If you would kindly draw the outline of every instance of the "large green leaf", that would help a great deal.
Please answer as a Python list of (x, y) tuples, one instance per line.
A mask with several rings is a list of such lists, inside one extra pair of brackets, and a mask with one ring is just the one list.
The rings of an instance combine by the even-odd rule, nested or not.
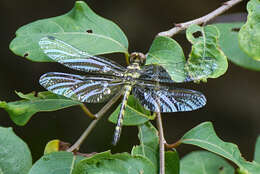
[(213, 127), (212, 123), (208, 122), (206, 122), (197, 126), (189, 131), (181, 138), (180, 142), (186, 144), (190, 144), (198, 146), (207, 150), (213, 152), (230, 160), (236, 164), (240, 169), (242, 172), (250, 174), (257, 174), (260, 170), (260, 164), (258, 164), (254, 162), (249, 162), (247, 161), (242, 157), (237, 145), (230, 143), (225, 142), (220, 139), (216, 134)]
[(178, 154), (176, 150), (172, 151), (166, 151), (165, 154), (165, 173), (168, 174), (179, 174), (180, 170), (180, 163)]
[[(129, 96), (125, 110), (123, 125), (130, 126), (136, 125), (140, 125), (148, 121), (148, 120), (153, 118), (150, 113), (150, 111), (145, 110), (139, 102), (139, 101), (134, 98), (134, 96), (130, 95), (132, 96)], [(111, 115), (109, 118), (109, 121), (115, 124), (117, 123), (118, 115), (120, 110), (121, 104), (117, 107), (117, 108)]]
[(219, 37), (219, 32), (216, 26), (210, 25), (203, 27), (196, 25), (192, 25), (187, 29), (186, 34), (186, 36), (188, 40), (192, 43), (192, 49), (189, 55), (188, 64), (187, 62), (186, 68), (192, 77), (200, 77), (206, 76), (202, 79), (211, 78), (216, 78), (224, 74), (227, 70), (228, 66), (227, 58), (223, 52), (220, 48), (218, 41)]
[(234, 170), (232, 166), (226, 161), (222, 158), (212, 153), (204, 151), (195, 151), (191, 153), (190, 153), (182, 158), (180, 164), (180, 174), (233, 174)]
[(242, 50), (248, 55), (256, 60), (260, 61), (260, 46), (259, 48), (260, 42), (260, 1), (258, 0), (250, 0), (247, 5), (247, 7), (248, 15), (246, 24), (242, 26), (241, 30), (239, 32), (239, 43)]
[(95, 155), (89, 158), (83, 160), (78, 163), (73, 171), (73, 174), (101, 174), (99, 173), (106, 174), (141, 174), (139, 173), (146, 174), (155, 174), (156, 172), (155, 168), (151, 162), (147, 159), (141, 156), (131, 156), (131, 155), (127, 153), (115, 154), (114, 155), (109, 152), (104, 152)]
[(13, 121), (18, 125), (25, 125), (34, 114), (38, 112), (49, 111), (53, 111), (81, 104), (80, 102), (71, 100), (71, 99), (51, 93), (46, 91), (47, 92), (42, 92), (38, 93), (37, 98), (33, 92), (28, 94), (16, 93), (23, 99), (18, 101), (12, 102), (8, 102), (0, 101), (0, 108), (2, 108), (6, 110), (10, 116)]
[(159, 64), (163, 66), (171, 76), (173, 80), (177, 82), (181, 82), (185, 79), (184, 66), (186, 62), (186, 60), (182, 49), (180, 45), (174, 40), (168, 37), (160, 36), (156, 37), (151, 46), (148, 53), (146, 63), (149, 64)]
[(34, 164), (29, 173), (30, 174), (72, 174), (74, 167), (79, 161), (83, 159), (83, 157), (81, 156), (76, 156), (72, 154), (74, 153), (68, 152), (52, 152), (54, 153), (47, 154), (43, 156)]
[(127, 53), (128, 46), (128, 42), (126, 37), (122, 31), (117, 25), (110, 21), (97, 15), (89, 8), (87, 4), (82, 1), (76, 1), (73, 9), (69, 12), (61, 16), (44, 19), (36, 21), (32, 23), (26, 25), (17, 30), (16, 34), (16, 38), (12, 41), (10, 45), (10, 49), (17, 55), (25, 57), (30, 60), (34, 61), (38, 61), (42, 62), (51, 61), (51, 59), (46, 56), (40, 48), (38, 44), (39, 40), (43, 37), (49, 35), (54, 36), (59, 39), (75, 47), (92, 55), (104, 54), (109, 53), (118, 52)]
[(255, 147), (254, 160), (255, 161), (259, 163), (260, 165), (260, 136), (258, 136)]
[(17, 136), (15, 134), (12, 129), (13, 128), (6, 128), (0, 127), (0, 173), (3, 174), (28, 174), (29, 171), (32, 166), (32, 159), (30, 151), (26, 143)]
[(253, 59), (243, 52), (239, 46), (238, 41), (238, 31), (241, 27), (243, 24), (244, 23), (240, 23), (236, 22), (237, 23), (225, 23), (215, 24), (215, 26), (219, 29), (220, 33), (219, 43), (221, 48), (228, 58), (231, 61), (235, 64), (236, 64), (245, 68), (260, 71), (260, 62)]
[(149, 159), (158, 170), (159, 162), (159, 140), (158, 133), (156, 129), (150, 122), (146, 122), (145, 124), (138, 126), (138, 130), (139, 130), (138, 136), (140, 141), (140, 145), (134, 146), (131, 153), (133, 155), (141, 155)]

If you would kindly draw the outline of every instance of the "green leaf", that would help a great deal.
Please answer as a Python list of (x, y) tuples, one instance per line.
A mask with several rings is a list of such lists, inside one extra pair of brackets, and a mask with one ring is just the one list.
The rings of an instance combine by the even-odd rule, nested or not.
[(149, 64), (159, 64), (163, 66), (167, 71), (175, 82), (182, 82), (186, 77), (185, 78), (184, 67), (186, 60), (183, 51), (181, 47), (176, 41), (171, 38), (162, 36), (158, 36), (160, 37), (156, 37), (151, 46), (148, 53), (146, 63)]
[(248, 55), (256, 60), (260, 61), (260, 46), (259, 48), (260, 42), (260, 1), (258, 0), (250, 0), (247, 5), (247, 9), (248, 13), (247, 21), (242, 27), (239, 32), (239, 38), (238, 36), (239, 42), (239, 44), (242, 50)]
[(26, 143), (21, 139), (17, 136), (15, 134), (12, 129), (13, 128), (6, 128), (0, 127), (0, 173), (3, 174), (28, 174), (29, 171), (32, 166), (32, 159), (30, 151)]
[(138, 136), (140, 141), (140, 145), (136, 146), (133, 147), (131, 154), (134, 155), (140, 155), (145, 157), (149, 159), (158, 170), (159, 166), (159, 140), (158, 133), (156, 129), (150, 122), (147, 122), (142, 125), (138, 126), (138, 130), (139, 130)]
[(172, 151), (166, 151), (165, 154), (165, 173), (168, 174), (179, 174), (180, 170), (180, 163), (178, 154), (176, 150)]
[(212, 123), (208, 122), (206, 122), (197, 126), (189, 131), (181, 138), (180, 142), (186, 144), (190, 144), (198, 146), (207, 150), (213, 152), (230, 160), (236, 164), (240, 169), (242, 171), (252, 174), (258, 174), (255, 172), (260, 171), (260, 165), (253, 162), (249, 162), (247, 161), (242, 157), (237, 145), (230, 143), (225, 142), (220, 139), (216, 134), (213, 127)]
[[(127, 126), (140, 125), (146, 122), (150, 119), (154, 119), (153, 118), (150, 113), (150, 111), (145, 110), (138, 100), (133, 97), (135, 96), (130, 95), (128, 99), (127, 104), (125, 109), (125, 113), (123, 123), (123, 125)], [(109, 120), (111, 122), (115, 124), (117, 123), (118, 115), (120, 110), (121, 104), (120, 104), (114, 112), (110, 115)]]
[(74, 153), (68, 152), (52, 152), (54, 153), (47, 154), (43, 156), (34, 164), (29, 173), (30, 174), (72, 174), (74, 167), (80, 160), (85, 159), (81, 156), (76, 156), (72, 154)]
[(25, 125), (34, 114), (38, 112), (49, 111), (54, 111), (65, 108), (81, 104), (80, 102), (71, 100), (71, 99), (51, 93), (52, 92), (40, 92), (37, 97), (34, 96), (34, 92), (27, 94), (18, 93), (18, 95), (24, 100), (21, 100), (13, 102), (8, 102), (0, 101), (0, 108), (2, 108), (6, 110), (10, 116), (13, 121), (18, 125)]
[(188, 72), (189, 72), (191, 77), (200, 77), (206, 76), (202, 79), (211, 78), (216, 78), (224, 74), (227, 70), (228, 66), (227, 58), (223, 52), (220, 48), (218, 41), (219, 37), (219, 33), (218, 28), (212, 25), (208, 25), (204, 27), (201, 27), (197, 25), (191, 25), (186, 31), (186, 36), (188, 40), (192, 43), (192, 49), (189, 55), (188, 63), (186, 64), (186, 68)]
[(180, 174), (191, 174), (189, 173), (196, 174), (233, 174), (234, 172), (234, 170), (232, 166), (226, 161), (222, 158), (212, 153), (204, 151), (195, 151), (191, 153), (190, 153), (182, 158), (180, 164)]
[(89, 158), (83, 160), (78, 163), (73, 171), (73, 174), (96, 174), (100, 173), (105, 174), (137, 174), (155, 174), (156, 172), (155, 168), (150, 161), (145, 158), (141, 156), (131, 156), (131, 155), (127, 153), (115, 154), (114, 155), (109, 152), (104, 152), (95, 155)]
[(238, 31), (241, 27), (243, 24), (244, 23), (239, 23), (235, 22), (237, 23), (223, 23), (213, 25), (215, 26), (219, 29), (220, 33), (219, 43), (221, 48), (231, 62), (233, 62), (233, 63), (248, 69), (260, 71), (260, 62), (253, 59), (243, 52), (239, 46), (238, 41)]
[[(73, 9), (69, 12), (63, 15), (46, 19), (39, 20), (26, 25), (22, 27), (16, 31), (16, 38), (12, 41), (10, 45), (10, 49), (17, 55), (25, 57), (30, 60), (42, 62), (53, 61), (45, 55), (39, 46), (38, 43), (41, 38), (48, 35), (54, 36), (59, 39), (75, 47), (92, 55), (104, 54), (116, 52), (120, 52), (128, 54), (127, 50), (128, 48), (128, 42), (126, 37), (120, 28), (114, 23), (104, 18), (99, 16), (90, 9), (87, 4), (82, 1), (76, 1)], [(91, 30), (94, 33), (87, 32)]]
[(257, 141), (255, 146), (254, 161), (260, 163), (260, 136), (258, 136)]

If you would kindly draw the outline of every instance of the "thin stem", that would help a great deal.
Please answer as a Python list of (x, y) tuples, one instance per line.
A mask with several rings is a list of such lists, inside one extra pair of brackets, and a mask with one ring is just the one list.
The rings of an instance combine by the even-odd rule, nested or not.
[(96, 116), (85, 106), (86, 105), (82, 103), (80, 106), (82, 110), (83, 110), (86, 115), (93, 119), (96, 119)]
[(91, 122), (90, 124), (80, 137), (69, 149), (66, 150), (69, 152), (78, 151), (81, 145), (93, 129), (101, 118), (120, 97), (122, 93), (123, 92), (120, 92), (114, 96), (99, 112), (94, 115), (96, 119)]
[(165, 147), (168, 149), (176, 148), (175, 149), (181, 144), (181, 141), (180, 140), (176, 142), (171, 144), (165, 143)]
[(197, 19), (182, 23), (178, 24), (175, 24), (175, 27), (167, 31), (164, 31), (157, 34), (157, 36), (164, 36), (171, 37), (176, 34), (183, 30), (187, 29), (190, 25), (196, 24), (198, 25), (202, 24), (206, 24), (209, 21), (213, 19), (221, 14), (225, 12), (232, 7), (240, 2), (244, 1), (242, 0), (230, 0), (228, 1), (223, 3), (220, 7), (208, 14), (202, 17), (198, 18)]
[(157, 125), (159, 133), (159, 146), (160, 162), (160, 170), (159, 174), (165, 174), (165, 141), (164, 136), (162, 123), (161, 114), (162, 113), (158, 112), (156, 113), (157, 117)]

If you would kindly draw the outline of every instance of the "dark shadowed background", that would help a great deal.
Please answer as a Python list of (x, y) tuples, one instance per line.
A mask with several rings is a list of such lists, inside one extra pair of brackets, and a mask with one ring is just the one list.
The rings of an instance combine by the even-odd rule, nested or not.
[[(163, 120), (165, 135), (168, 142), (174, 142), (180, 138), (188, 130), (205, 121), (212, 121), (218, 135), (225, 141), (229, 141), (238, 145), (244, 157), (252, 161), (255, 141), (258, 134), (260, 134), (260, 109), (259, 107), (260, 95), (259, 91), (260, 87), (259, 72), (247, 70), (230, 63), (227, 73), (218, 79), (211, 79), (205, 84), (184, 84), (183, 87), (195, 89), (204, 93), (208, 101), (205, 107), (197, 111), (192, 112), (167, 114), (163, 115)], [(50, 71), (57, 71), (66, 72), (67, 69), (56, 63), (37, 63), (31, 62), (15, 55), (9, 49), (9, 43), (15, 36), (15, 32), (18, 28), (35, 20), (57, 16), (68, 12), (74, 6), (74, 0), (11, 0), (0, 0), (0, 7), (1, 25), (0, 30), (1, 36), (0, 47), (1, 53), (0, 76), (0, 100), (9, 101), (13, 101), (18, 99), (14, 92), (16, 90), (25, 93), (33, 91), (43, 91), (44, 89), (39, 85), (38, 80), (41, 74)], [(198, 0), (194, 1), (168, 0), (155, 1), (147, 0), (140, 1), (136, 0), (123, 1), (117, 0), (94, 0), (85, 0), (94, 11), (104, 17), (110, 19), (119, 25), (128, 37), (130, 46), (129, 51), (140, 51), (146, 53), (155, 35), (159, 32), (167, 29), (173, 26), (173, 24), (193, 19), (204, 15), (220, 6), (225, 1), (215, 0)], [(58, 139), (69, 142), (74, 142), (86, 128), (90, 122), (90, 118), (86, 117), (79, 107), (74, 107), (54, 112), (44, 113), (39, 113), (32, 117), (28, 124), (22, 127), (16, 126), (10, 119), (8, 115), (5, 111), (0, 109), (0, 126), (13, 127), (16, 133), (27, 142), (30, 147), (35, 161), (42, 155), (46, 143), (53, 139)], [(106, 116), (97, 126), (83, 145), (81, 151), (83, 152), (104, 151), (110, 148), (114, 129), (114, 125), (108, 122)], [(124, 127), (119, 145), (112, 148), (114, 152), (129, 151), (132, 145), (138, 143), (137, 136), (137, 129), (134, 127)], [(174, 37), (183, 47), (186, 55), (190, 52), (190, 46), (182, 33)], [(246, 0), (230, 10), (225, 14), (246, 12)], [(187, 145), (182, 145), (178, 150), (181, 156), (196, 148)], [(122, 55), (111, 55), (113, 59), (124, 65)], [(102, 105), (98, 105), (88, 104), (87, 106), (94, 112), (99, 110)], [(236, 15), (231, 18), (227, 17), (223, 20), (240, 20), (240, 15)]]

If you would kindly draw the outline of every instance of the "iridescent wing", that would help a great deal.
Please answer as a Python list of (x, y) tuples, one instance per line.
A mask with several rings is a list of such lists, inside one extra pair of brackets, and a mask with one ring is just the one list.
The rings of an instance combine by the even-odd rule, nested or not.
[(74, 47), (52, 36), (48, 36), (40, 39), (39, 44), (44, 53), (49, 57), (55, 61), (60, 63), (69, 68), (81, 71), (87, 72), (91, 72), (111, 75), (118, 76), (122, 76), (122, 74), (126, 69), (115, 62), (105, 58), (101, 58), (94, 56), (91, 55), (85, 52), (81, 51)]
[[(217, 68), (217, 64), (215, 59), (207, 57), (209, 58), (199, 59), (191, 63), (191, 62), (182, 61), (178, 62), (161, 62), (160, 65), (156, 64), (150, 64), (143, 67), (141, 78), (149, 79), (150, 80), (168, 83), (180, 83), (185, 82), (198, 81), (202, 79), (205, 79), (212, 75)], [(162, 67), (169, 67), (171, 68), (171, 72), (169, 72), (165, 69)]]
[(89, 77), (64, 73), (54, 72), (50, 72), (41, 76), (39, 81), (41, 85), (49, 91), (59, 95), (62, 95), (69, 98), (80, 101), (80, 102), (97, 103), (105, 102), (117, 92), (120, 92), (123, 85), (122, 81), (118, 79), (114, 79), (102, 77)]
[(135, 85), (133, 89), (133, 93), (136, 98), (139, 99), (140, 103), (144, 106), (145, 109), (155, 112), (175, 112), (190, 111), (195, 110), (202, 107), (206, 104), (206, 100), (205, 96), (201, 93), (197, 91), (185, 89), (180, 89), (176, 88), (170, 90), (165, 87), (160, 86), (156, 86), (152, 87)]
[(143, 66), (141, 70), (140, 71), (140, 75), (138, 79), (138, 81), (151, 81), (163, 83), (172, 83), (174, 82), (171, 78), (167, 71), (161, 66), (156, 64), (151, 64)]

